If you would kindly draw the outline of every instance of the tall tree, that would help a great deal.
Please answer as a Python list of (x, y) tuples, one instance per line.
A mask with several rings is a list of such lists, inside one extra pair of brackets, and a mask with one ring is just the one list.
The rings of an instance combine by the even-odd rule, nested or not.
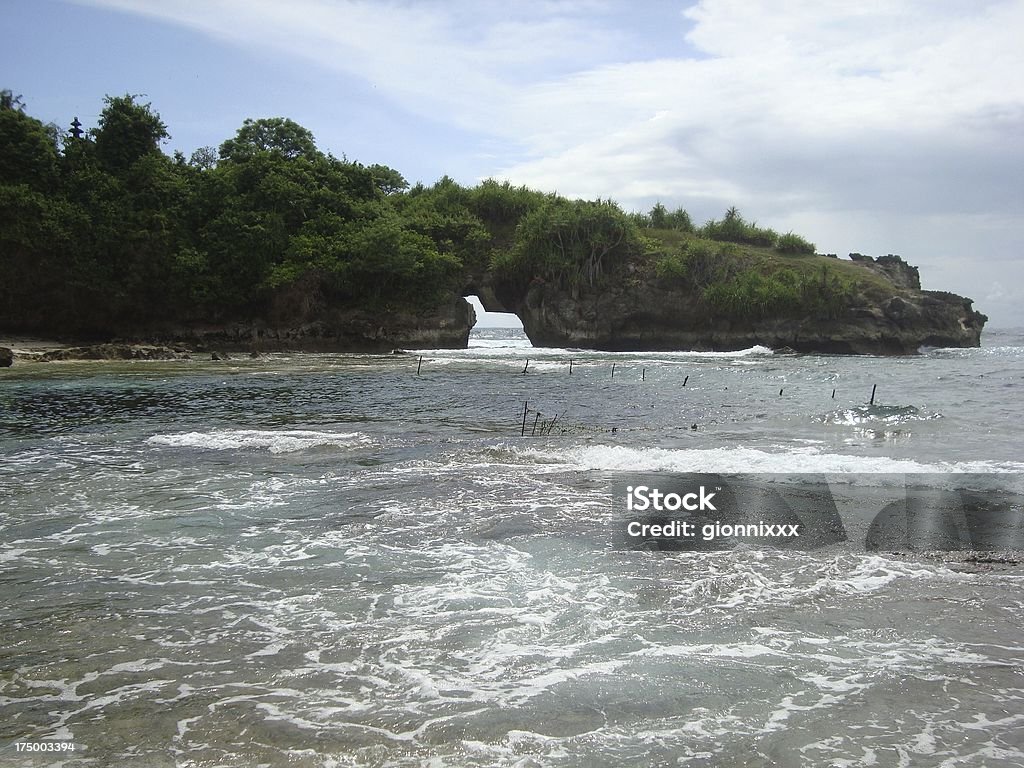
[(14, 106), (0, 108), (0, 184), (24, 184), (34, 189), (46, 190), (51, 189), (56, 180), (57, 166), (57, 150), (50, 129), (40, 121), (25, 114)]
[(667, 208), (659, 201), (652, 207), (649, 216), (652, 228), (667, 228), (667, 223), (666, 219), (667, 213)]
[(204, 146), (193, 151), (188, 161), (189, 166), (202, 170), (209, 170), (216, 167), (219, 158), (217, 150), (210, 146)]
[(97, 128), (91, 131), (95, 143), (97, 159), (111, 172), (119, 174), (126, 172), (131, 165), (148, 154), (159, 152), (159, 144), (170, 136), (158, 113), (153, 112), (150, 103), (142, 104), (136, 102), (137, 96), (127, 94), (119, 97), (105, 96), (105, 107), (100, 116)]
[(246, 119), (234, 138), (227, 140), (221, 144), (219, 151), (221, 160), (243, 161), (258, 152), (272, 152), (281, 155), (287, 159), (302, 157), (313, 159), (320, 154), (316, 147), (313, 135), (309, 130), (288, 118), (275, 118)]
[(403, 177), (401, 173), (394, 169), (380, 164), (373, 164), (368, 167), (368, 171), (371, 173), (375, 185), (386, 195), (391, 195), (403, 191), (409, 187), (408, 181)]

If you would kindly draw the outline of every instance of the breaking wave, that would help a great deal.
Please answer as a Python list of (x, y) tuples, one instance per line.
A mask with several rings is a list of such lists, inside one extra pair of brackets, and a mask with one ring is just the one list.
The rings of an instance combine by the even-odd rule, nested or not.
[(221, 430), (208, 432), (187, 432), (152, 436), (145, 441), (150, 444), (171, 447), (217, 450), (266, 450), (272, 453), (286, 453), (317, 448), (335, 448), (350, 449), (364, 447), (372, 444), (372, 438), (358, 432), (332, 432), (305, 430)]
[(651, 448), (635, 448), (617, 445), (590, 445), (556, 451), (512, 448), (513, 452), (527, 459), (553, 467), (581, 470), (618, 471), (645, 471), (721, 473), (953, 473), (1024, 472), (1024, 463), (981, 460), (971, 461), (927, 463), (906, 459), (823, 453), (812, 447), (773, 452), (751, 448), (673, 449)]

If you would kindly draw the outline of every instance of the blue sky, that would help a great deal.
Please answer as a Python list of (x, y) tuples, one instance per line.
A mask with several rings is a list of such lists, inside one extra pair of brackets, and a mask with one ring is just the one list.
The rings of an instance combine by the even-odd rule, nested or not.
[(8, 0), (4, 5), (6, 34), (0, 53), (1, 86), (23, 95), (30, 114), (65, 127), (76, 114), (88, 128), (95, 124), (105, 94), (144, 93), (170, 128), (167, 152), (220, 144), (248, 117), (288, 116), (313, 131), (321, 149), (362, 162), (391, 165), (413, 181), (431, 182), (447, 173), (467, 185), (491, 176), (572, 196), (614, 198), (627, 209), (647, 209), (656, 201), (687, 208), (699, 223), (734, 205), (760, 224), (804, 234), (823, 252), (897, 253), (921, 269), (924, 287), (968, 294), (996, 327), (1024, 324), (1024, 0), (873, 0), (861, 4), (828, 0), (715, 0), (635, 3), (598, 0), (419, 0), (415, 1), (271, 0)]

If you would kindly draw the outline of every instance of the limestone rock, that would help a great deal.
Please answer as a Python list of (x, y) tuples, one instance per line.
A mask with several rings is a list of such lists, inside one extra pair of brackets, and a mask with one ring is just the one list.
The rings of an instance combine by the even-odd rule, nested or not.
[(785, 317), (744, 318), (710, 314), (700, 290), (691, 286), (667, 285), (649, 273), (645, 276), (610, 281), (598, 289), (570, 291), (551, 283), (535, 279), (520, 295), (506, 286), (491, 286), (504, 309), (515, 311), (523, 321), (525, 331), (536, 346), (599, 349), (613, 351), (646, 350), (729, 351), (760, 345), (775, 349), (843, 354), (916, 354), (921, 347), (977, 347), (987, 317), (972, 308), (972, 300), (951, 293), (920, 290), (918, 270), (894, 256), (877, 259), (852, 253), (852, 261), (886, 281), (875, 286), (889, 286), (890, 293), (885, 299), (859, 299), (838, 318), (796, 311)]

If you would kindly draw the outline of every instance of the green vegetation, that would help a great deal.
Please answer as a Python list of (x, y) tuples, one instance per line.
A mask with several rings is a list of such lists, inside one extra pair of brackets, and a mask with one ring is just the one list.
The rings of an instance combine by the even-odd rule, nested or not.
[[(669, 236), (667, 242), (676, 241), (667, 248), (656, 252), (655, 272), (660, 279), (683, 284), (687, 283), (701, 287), (731, 271), (734, 261), (732, 252), (728, 247), (696, 236), (681, 239)], [(664, 230), (660, 234), (663, 244), (666, 240)]]
[(648, 214), (634, 213), (631, 217), (634, 223), (642, 228), (666, 229), (692, 233), (696, 230), (689, 214), (685, 209), (679, 208), (671, 212), (659, 201), (652, 208)]
[(709, 239), (705, 228), (691, 235), (675, 229), (647, 229), (644, 240), (647, 260), (660, 282), (689, 292), (704, 304), (707, 315), (754, 320), (769, 318), (817, 317), (840, 318), (852, 307), (868, 298), (878, 299), (892, 293), (892, 287), (877, 276), (851, 263), (813, 254), (813, 247), (802, 238), (792, 235), (797, 241), (785, 254), (776, 242), (773, 246), (745, 244)]
[(446, 176), (433, 185), (409, 184), (398, 171), (380, 164), (366, 166), (321, 152), (309, 130), (285, 118), (250, 119), (217, 148), (200, 147), (189, 158), (160, 151), (169, 130), (152, 106), (131, 95), (107, 97), (96, 127), (79, 139), (26, 115), (21, 98), (0, 91), (0, 295), (0, 325), (10, 329), (108, 333), (159, 323), (221, 322), (267, 316), (276, 296), (322, 296), (335, 306), (378, 310), (431, 308), (488, 274), (518, 296), (532, 284), (549, 284), (577, 295), (640, 279), (647, 264), (659, 281), (689, 291), (710, 310), (747, 318), (817, 311), (837, 316), (865, 289), (866, 270), (815, 256), (813, 244), (790, 232), (782, 236), (744, 220), (735, 208), (697, 228), (684, 208), (669, 211), (660, 202), (647, 214), (628, 214), (610, 200), (572, 200), (492, 180), (467, 188)]
[(789, 232), (779, 237), (775, 244), (776, 249), (781, 253), (792, 254), (815, 254), (815, 246), (799, 235)]
[(712, 283), (704, 291), (704, 299), (715, 313), (746, 319), (760, 319), (770, 317), (816, 316), (833, 319), (841, 317), (850, 306), (856, 295), (853, 284), (833, 274), (824, 265), (817, 276), (785, 268), (766, 274), (754, 269), (746, 269), (730, 279)]
[(816, 256), (814, 244), (792, 232), (779, 236), (775, 231), (745, 220), (735, 207), (728, 209), (721, 220), (711, 220), (696, 229), (683, 209), (670, 214), (660, 202), (647, 214), (633, 214), (633, 221), (643, 229), (643, 242), (658, 280), (696, 293), (704, 303), (709, 314), (751, 320), (778, 317), (812, 316), (839, 318), (864, 297), (886, 291), (876, 276), (832, 259)]
[(789, 232), (781, 236), (772, 229), (758, 227), (756, 222), (747, 222), (736, 207), (729, 208), (721, 220), (709, 220), (701, 228), (695, 228), (687, 211), (681, 207), (670, 213), (661, 202), (654, 205), (649, 213), (633, 213), (630, 220), (642, 229), (647, 229), (695, 234), (706, 240), (754, 246), (774, 248), (780, 253), (810, 255), (815, 254), (815, 245), (799, 235)]
[(629, 256), (640, 253), (640, 240), (635, 226), (616, 204), (610, 201), (571, 201), (553, 196), (524, 215), (517, 226), (513, 248), (496, 255), (493, 265), (501, 277), (522, 283), (537, 279), (578, 290), (582, 285), (592, 289), (624, 263)]
[(100, 333), (162, 321), (225, 320), (265, 315), (274, 294), (292, 287), (327, 295), (338, 305), (379, 309), (429, 306), (459, 287), (464, 264), (489, 236), (480, 221), (463, 209), (448, 211), (449, 195), (444, 182), (402, 201), (407, 184), (399, 172), (381, 165), (367, 167), (320, 152), (310, 132), (286, 118), (249, 120), (216, 150), (205, 146), (186, 160), (180, 153), (171, 158), (159, 149), (168, 129), (153, 108), (131, 95), (107, 98), (96, 128), (81, 138), (59, 137), (59, 131), (25, 114), (19, 101), (6, 92), (0, 102), (0, 270), (5, 276), (0, 289), (0, 321), (8, 328), (67, 329)]
[(730, 207), (721, 221), (709, 220), (700, 230), (701, 235), (711, 240), (738, 243), (757, 246), (774, 246), (778, 238), (777, 234), (774, 230), (757, 227), (756, 222), (746, 222), (735, 207)]

